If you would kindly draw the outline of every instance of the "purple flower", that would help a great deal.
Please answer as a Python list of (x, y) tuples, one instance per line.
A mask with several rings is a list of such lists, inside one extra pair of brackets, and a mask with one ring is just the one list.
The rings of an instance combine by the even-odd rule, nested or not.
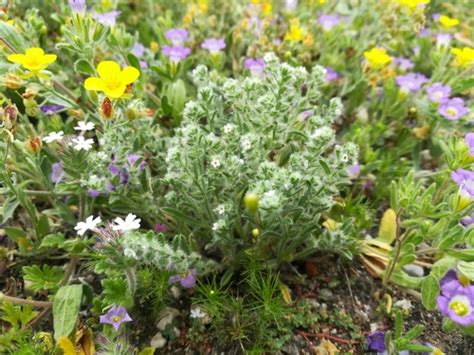
[(191, 52), (190, 48), (183, 47), (179, 46), (173, 46), (171, 47), (167, 46), (163, 46), (163, 47), (162, 51), (164, 55), (171, 59), (172, 62), (177, 63), (187, 58)]
[(168, 229), (168, 227), (164, 224), (155, 224), (154, 228), (153, 228), (155, 232), (160, 233), (165, 233)]
[(294, 11), (296, 8), (298, 4), (298, 0), (285, 0), (285, 7), (287, 11)]
[(420, 90), (422, 85), (428, 81), (428, 80), (424, 75), (416, 73), (409, 73), (409, 74), (397, 76), (396, 78), (396, 82), (400, 87), (402, 91), (409, 92), (416, 92)]
[(145, 61), (141, 60), (140, 63), (140, 67), (144, 69), (148, 68), (148, 63)]
[(61, 181), (64, 176), (64, 172), (63, 167), (61, 162), (59, 162), (52, 164), (51, 182), (52, 181), (53, 183), (57, 183)]
[(64, 106), (56, 104), (51, 104), (53, 105), (44, 105), (41, 107), (41, 111), (47, 115), (52, 115), (66, 108)]
[(187, 40), (188, 36), (188, 31), (184, 29), (180, 28), (174, 28), (165, 32), (165, 37), (172, 42), (172, 44), (176, 46), (181, 45)]
[(417, 35), (419, 36), (417, 37), (423, 38), (427, 37), (431, 35), (431, 31), (429, 29), (425, 28), (424, 28), (420, 30)]
[(98, 198), (96, 197), (100, 196), (100, 192), (98, 190), (92, 189), (88, 189), (87, 192), (88, 196), (92, 198)]
[(255, 58), (246, 58), (244, 62), (244, 66), (251, 72), (253, 76), (258, 76), (262, 74), (264, 70), (265, 66), (265, 63), (263, 59), (259, 58), (253, 59)]
[(474, 224), (474, 213), (473, 213), (469, 216), (467, 216), (461, 219), (460, 222), (464, 227), (468, 227)]
[(474, 133), (467, 133), (464, 139), (465, 143), (467, 146), (469, 150), (469, 154), (474, 157)]
[(212, 38), (208, 38), (210, 39), (206, 39), (201, 45), (201, 48), (209, 50), (210, 54), (215, 54), (222, 50), (226, 48), (226, 45), (224, 39)]
[(174, 282), (172, 283), (179, 281), (182, 287), (186, 288), (190, 288), (194, 287), (196, 283), (196, 278), (194, 277), (198, 274), (196, 269), (190, 269), (189, 271), (183, 274), (180, 274), (174, 275), (169, 278), (169, 282)]
[(93, 15), (93, 16), (97, 21), (105, 26), (114, 26), (116, 22), (116, 18), (121, 14), (121, 11), (114, 10), (116, 11), (111, 11), (106, 13)]
[(72, 11), (78, 13), (85, 13), (86, 11), (87, 6), (86, 5), (86, 1), (84, 0), (69, 0), (69, 4), (71, 8)]
[[(135, 154), (129, 154), (127, 157), (127, 159), (128, 163), (132, 166), (141, 158), (139, 155)], [(145, 168), (146, 164), (146, 163), (143, 159), (138, 166), (138, 169), (141, 170)]]
[(356, 179), (359, 175), (361, 170), (361, 166), (359, 164), (355, 164), (347, 168), (347, 170), (349, 175), (350, 180), (351, 179)]
[(459, 185), (460, 189), (460, 196), (469, 200), (474, 198), (474, 171), (465, 170), (460, 168), (450, 174), (453, 181)]
[(100, 318), (100, 323), (103, 324), (109, 324), (113, 326), (117, 332), (119, 328), (122, 323), (127, 322), (131, 322), (132, 320), (124, 307), (122, 306), (116, 307), (118, 306), (113, 306), (105, 315), (101, 315)]
[(410, 60), (406, 58), (400, 57), (395, 57), (394, 59), (394, 63), (399, 66), (399, 68), (403, 70), (407, 70), (412, 68), (414, 67), (414, 63)]
[(435, 13), (432, 15), (432, 19), (435, 21), (439, 21), (441, 14), (439, 13)]
[(143, 56), (145, 52), (145, 46), (140, 43), (136, 42), (138, 43), (135, 43), (131, 51), (132, 54), (139, 58)]
[(118, 175), (121, 171), (121, 169), (116, 165), (111, 163), (108, 168), (109, 172), (115, 175)]
[(326, 67), (325, 80), (327, 82), (335, 81), (339, 79), (340, 79), (340, 77), (339, 73), (334, 70), (334, 69), (330, 67)]
[(330, 30), (341, 22), (341, 17), (336, 15), (321, 14), (319, 18), (319, 23), (325, 31), (329, 31)]
[(440, 33), (436, 35), (436, 44), (439, 46), (448, 46), (452, 39), (452, 35), (448, 33)]
[(449, 96), (451, 92), (451, 87), (448, 85), (444, 85), (440, 82), (436, 82), (427, 88), (426, 91), (428, 95), (429, 100), (436, 103), (439, 103), (449, 98)]
[(441, 292), (437, 299), (437, 304), (439, 309), (443, 315), (450, 318), (454, 322), (461, 325), (466, 326), (472, 325), (474, 322), (474, 286), (470, 286), (464, 287), (458, 280), (457, 282), (453, 280), (447, 283), (442, 287)]
[(461, 118), (467, 114), (468, 110), (465, 106), (464, 101), (460, 98), (454, 97), (456, 98), (447, 99), (442, 101), (438, 109), (438, 111), (441, 115), (450, 120), (457, 120)]
[(370, 333), (367, 337), (367, 341), (369, 350), (375, 351), (382, 352), (386, 350), (385, 343), (385, 332), (377, 331), (376, 332)]

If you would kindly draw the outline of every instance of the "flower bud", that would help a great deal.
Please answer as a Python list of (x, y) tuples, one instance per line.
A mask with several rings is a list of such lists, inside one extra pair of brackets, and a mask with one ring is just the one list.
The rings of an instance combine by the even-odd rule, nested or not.
[(103, 118), (110, 119), (113, 115), (113, 108), (111, 100), (107, 97), (105, 97), (103, 101), (100, 109), (101, 115)]
[(256, 228), (252, 230), (252, 235), (254, 238), (258, 238), (260, 234), (260, 230), (257, 228)]
[(37, 153), (41, 150), (42, 146), (42, 142), (40, 138), (38, 137), (35, 137), (31, 138), (25, 142), (25, 148), (29, 151), (36, 154)]
[(31, 117), (35, 117), (39, 114), (40, 110), (38, 103), (33, 99), (31, 98), (30, 98), (22, 100), (25, 107), (25, 111), (27, 115)]
[(15, 105), (8, 105), (3, 111), (3, 115), (2, 119), (5, 121), (5, 125), (7, 129), (10, 129), (14, 128), (18, 112), (18, 111)]
[(23, 85), (23, 81), (17, 74), (11, 73), (6, 73), (3, 79), (3, 83), (7, 88), (15, 90), (21, 88)]
[(244, 196), (244, 204), (247, 209), (251, 212), (254, 213), (258, 210), (259, 206), (259, 199), (258, 195), (254, 194), (255, 193), (251, 193)]
[(125, 117), (130, 121), (132, 121), (136, 119), (140, 116), (138, 111), (133, 107), (130, 106), (126, 108), (124, 114), (125, 112)]
[(157, 53), (159, 51), (159, 47), (160, 48), (158, 43), (154, 41), (153, 40), (150, 44), (150, 48), (153, 53)]

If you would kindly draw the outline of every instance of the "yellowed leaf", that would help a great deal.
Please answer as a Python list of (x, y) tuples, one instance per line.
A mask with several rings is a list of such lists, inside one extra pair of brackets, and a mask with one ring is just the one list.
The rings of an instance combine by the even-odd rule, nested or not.
[(329, 340), (323, 339), (319, 345), (315, 349), (315, 354), (318, 355), (334, 355), (339, 354), (339, 349)]
[(292, 300), (291, 293), (289, 289), (286, 285), (281, 284), (280, 287), (280, 291), (281, 289), (282, 296), (284, 300), (287, 304), (291, 304), (293, 302)]
[(381, 221), (378, 235), (377, 240), (390, 244), (396, 239), (397, 225), (397, 215), (393, 209), (387, 209), (384, 214)]
[(60, 348), (63, 352), (64, 355), (77, 355), (75, 347), (73, 343), (68, 338), (63, 336), (63, 337), (60, 338), (57, 343)]

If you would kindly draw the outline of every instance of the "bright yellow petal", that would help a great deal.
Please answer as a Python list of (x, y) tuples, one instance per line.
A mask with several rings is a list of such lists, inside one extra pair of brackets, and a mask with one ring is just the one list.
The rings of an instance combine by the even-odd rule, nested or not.
[(7, 57), (8, 60), (14, 63), (17, 63), (22, 64), (24, 61), (26, 56), (23, 54), (12, 54)]
[(140, 71), (135, 68), (130, 66), (126, 66), (122, 71), (120, 75), (121, 79), (121, 82), (124, 84), (129, 84), (133, 82), (140, 76)]
[(121, 85), (121, 86), (115, 89), (108, 89), (104, 90), (105, 95), (110, 98), (113, 99), (119, 98), (122, 97), (126, 89), (126, 85)]
[(117, 81), (121, 71), (119, 64), (113, 61), (103, 61), (98, 64), (97, 69), (100, 78), (107, 82), (113, 81)]
[(57, 343), (63, 352), (64, 355), (76, 355), (76, 352), (74, 344), (66, 337), (65, 338), (64, 336), (60, 338)]
[(36, 47), (32, 47), (34, 48), (28, 48), (26, 51), (26, 56), (31, 57), (40, 57), (44, 55), (44, 53), (43, 49)]
[(56, 62), (57, 56), (54, 54), (47, 54), (42, 57), (42, 63), (47, 65), (53, 63), (55, 60)]
[(106, 86), (105, 85), (102, 79), (95, 77), (90, 77), (85, 80), (84, 85), (85, 89), (91, 91), (104, 91)]

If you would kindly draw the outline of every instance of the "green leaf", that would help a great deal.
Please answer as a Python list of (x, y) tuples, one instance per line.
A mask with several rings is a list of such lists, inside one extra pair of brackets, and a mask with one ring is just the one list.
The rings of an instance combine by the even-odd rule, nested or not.
[(63, 336), (68, 337), (75, 329), (82, 297), (82, 285), (68, 285), (60, 288), (56, 294), (53, 301), (54, 337), (56, 341)]
[(50, 228), (49, 221), (47, 216), (43, 214), (44, 215), (40, 215), (38, 222), (36, 226), (36, 230), (38, 237), (42, 239), (45, 236), (49, 233)]
[(63, 234), (49, 234), (44, 237), (41, 242), (40, 247), (41, 248), (61, 248), (65, 242), (65, 238)]
[(430, 276), (425, 277), (421, 284), (421, 290), (422, 302), (425, 307), (429, 310), (434, 310), (436, 307), (436, 300), (440, 290), (439, 281), (437, 277), (433, 275), (428, 275)]
[(55, 266), (43, 265), (42, 270), (39, 266), (36, 265), (32, 266), (26, 266), (22, 268), (24, 280), (31, 283), (26, 287), (29, 289), (36, 292), (41, 291), (54, 291), (59, 288), (59, 287), (64, 275), (64, 271), (61, 267)]
[(450, 256), (460, 260), (467, 261), (474, 261), (474, 249), (466, 249), (462, 250), (446, 250), (446, 253)]
[(126, 279), (117, 277), (102, 280), (103, 291), (102, 293), (104, 301), (107, 305), (119, 305), (123, 306), (127, 308), (133, 305), (132, 295), (127, 283)]
[(135, 68), (141, 72), (141, 68), (139, 59), (134, 55), (131, 53), (130, 52), (127, 56), (127, 58), (131, 66)]
[(37, 316), (39, 312), (34, 311), (30, 305), (25, 305), (21, 306), (6, 302), (2, 304), (1, 310), (3, 314), (0, 318), (6, 322), (10, 323), (15, 329), (22, 328), (25, 326)]
[(28, 237), (27, 236), (27, 234), (23, 229), (11, 227), (4, 228), (6, 233), (9, 238), (16, 242), (18, 242), (19, 239)]
[(0, 37), (4, 38), (16, 51), (21, 53), (26, 51), (26, 47), (25, 42), (23, 38), (19, 33), (14, 26), (10, 25), (3, 21), (0, 21)]
[(16, 209), (19, 205), (19, 201), (15, 198), (11, 198), (7, 200), (3, 206), (2, 211), (2, 221), (0, 224), (5, 224), (13, 215)]
[(432, 265), (430, 274), (435, 276), (439, 279), (443, 277), (449, 269), (453, 268), (456, 263), (456, 259), (452, 257), (448, 256), (445, 256)]
[(391, 275), (391, 280), (400, 286), (410, 288), (417, 289), (420, 285), (421, 281), (422, 282), (423, 278), (410, 276), (403, 271), (400, 270), (395, 272)]
[(95, 70), (93, 66), (87, 61), (83, 59), (80, 59), (74, 63), (74, 70), (77, 72), (84, 74), (91, 75), (95, 75)]
[(472, 262), (460, 261), (457, 266), (458, 269), (461, 273), (472, 281), (474, 281), (474, 262)]

